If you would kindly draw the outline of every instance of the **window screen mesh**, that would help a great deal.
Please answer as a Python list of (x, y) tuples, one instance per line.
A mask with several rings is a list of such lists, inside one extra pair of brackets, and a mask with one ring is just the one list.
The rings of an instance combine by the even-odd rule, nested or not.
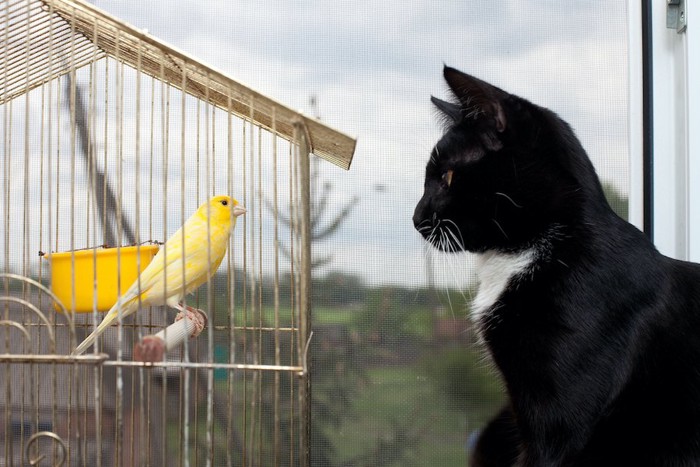
[[(424, 166), (442, 131), (429, 96), (448, 97), (441, 70), (444, 62), (555, 111), (572, 125), (596, 167), (615, 210), (626, 216), (628, 187), (628, 66), (626, 2), (506, 0), (497, 2), (391, 1), (236, 2), (159, 0), (147, 2), (95, 2), (96, 6), (170, 43), (274, 99), (358, 138), (353, 164), (348, 172), (312, 157), (310, 169), (313, 291), (311, 321), (313, 333), (306, 357), (299, 354), (301, 343), (291, 336), (298, 323), (291, 311), (296, 304), (294, 258), (297, 238), (291, 221), (299, 188), (292, 162), (295, 148), (262, 128), (239, 121), (230, 124), (220, 109), (197, 104), (177, 91), (145, 80), (140, 95), (156, 101), (143, 103), (141, 124), (157, 129), (154, 134), (140, 133), (140, 147), (134, 141), (137, 124), (127, 117), (122, 134), (95, 134), (114, 156), (120, 149), (113, 142), (124, 138), (123, 197), (129, 215), (134, 215), (134, 148), (147, 157), (150, 138), (158, 139), (155, 162), (142, 164), (138, 170), (159, 169), (164, 154), (160, 143), (171, 145), (173, 178), (156, 175), (154, 187), (140, 187), (141, 237), (171, 233), (212, 187), (241, 189), (254, 209), (240, 232), (249, 242), (226, 261), (223, 281), (201, 289), (198, 300), (251, 311), (252, 323), (240, 314), (232, 321), (220, 313), (212, 324), (219, 326), (211, 351), (206, 340), (193, 348), (205, 361), (299, 365), (308, 355), (311, 371), (309, 438), (305, 437), (300, 382), (295, 373), (222, 368), (185, 377), (181, 369), (160, 372), (155, 383), (139, 384), (139, 370), (127, 370), (126, 400), (156, 398), (161, 402), (144, 417), (116, 404), (112, 392), (91, 384), (74, 393), (58, 379), (41, 379), (55, 371), (54, 363), (0, 366), (0, 392), (10, 394), (18, 417), (0, 414), (0, 431), (25, 442), (36, 431), (88, 429), (98, 422), (103, 426), (101, 445), (77, 444), (82, 450), (69, 453), (78, 465), (139, 462), (138, 446), (152, 446), (151, 465), (172, 457), (174, 464), (213, 465), (300, 465), (307, 447), (312, 466), (465, 466), (474, 437), (505, 400), (502, 385), (478, 344), (468, 317), (475, 286), (472, 257), (431, 252), (412, 226), (411, 215), (422, 191)], [(0, 108), (4, 184), (1, 189), (3, 271), (37, 276), (35, 232), (21, 230), (28, 210), (21, 200), (39, 198), (51, 201), (41, 213), (48, 224), (67, 214), (65, 205), (49, 215), (58, 198), (41, 191), (38, 165), (25, 172), (26, 148), (41, 140), (62, 148), (61, 161), (69, 161), (72, 114), (64, 110), (67, 89), (54, 82), (33, 95), (30, 106), (22, 100)], [(89, 104), (98, 111), (119, 96), (125, 104), (94, 120), (101, 126), (125, 116), (116, 112), (137, 107), (133, 73), (109, 60), (109, 68), (83, 69), (78, 83), (95, 82)], [(81, 400), (86, 411), (67, 417), (77, 425), (60, 427), (62, 404), (43, 404), (31, 399), (48, 391), (48, 400)], [(65, 195), (73, 184), (85, 184), (80, 158), (72, 170), (66, 164), (53, 181)], [(116, 370), (64, 367), (70, 380), (88, 377), (115, 385)], [(26, 114), (43, 111), (52, 122), (51, 134), (40, 134), (40, 126), (23, 129)], [(147, 204), (175, 191), (176, 205), (167, 219)], [(133, 433), (148, 432), (152, 415), (169, 427), (166, 435), (133, 440)], [(0, 447), (0, 464), (16, 462), (23, 454), (9, 441)], [(73, 222), (86, 236), (93, 218), (79, 214)], [(269, 201), (276, 197), (284, 204), (273, 227)], [(282, 334), (272, 332), (276, 308), (281, 311)], [(196, 156), (181, 165), (180, 147), (187, 147)], [(41, 388), (22, 399), (23, 388), (36, 384)], [(63, 230), (50, 237), (52, 243), (69, 238)], [(279, 174), (272, 176), (272, 153), (279, 161)], [(22, 2), (4, 1), (8, 11), (15, 11)], [(22, 373), (9, 391), (8, 375)], [(98, 421), (92, 412), (96, 403), (104, 407)], [(179, 137), (185, 126), (191, 130), (184, 145)], [(207, 399), (208, 386), (223, 397)], [(1, 295), (15, 294), (3, 282)], [(90, 205), (78, 194), (77, 207)], [(277, 228), (282, 242), (272, 239)]]

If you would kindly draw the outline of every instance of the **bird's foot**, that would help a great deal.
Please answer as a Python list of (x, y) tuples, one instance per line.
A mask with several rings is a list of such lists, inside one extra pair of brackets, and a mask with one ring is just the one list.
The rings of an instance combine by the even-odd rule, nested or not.
[(195, 324), (195, 330), (192, 332), (191, 337), (197, 337), (203, 330), (207, 324), (207, 315), (203, 310), (199, 309), (186, 305), (184, 305), (182, 310), (175, 316), (175, 322), (186, 318), (191, 321)]
[(135, 345), (133, 353), (133, 357), (134, 361), (149, 362), (158, 362), (163, 361), (163, 357), (165, 353), (165, 342), (159, 337), (150, 335), (144, 337), (140, 342)]

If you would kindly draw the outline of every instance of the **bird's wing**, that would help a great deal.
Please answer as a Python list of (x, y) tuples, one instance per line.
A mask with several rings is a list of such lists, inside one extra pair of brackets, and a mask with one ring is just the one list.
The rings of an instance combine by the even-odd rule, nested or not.
[[(191, 217), (167, 241), (149, 264), (141, 273), (138, 280), (133, 284), (110, 310), (96, 329), (74, 350), (73, 355), (81, 354), (120, 316), (125, 317), (138, 310), (139, 298), (144, 306), (162, 305), (174, 298), (178, 302), (186, 294), (194, 291), (205, 282), (218, 268), (226, 252), (228, 241), (233, 225), (211, 223), (208, 227), (206, 221), (196, 217)], [(184, 231), (184, 249), (183, 246), (183, 229)]]
[[(207, 280), (209, 268), (208, 251), (208, 235), (206, 222), (202, 222), (197, 219), (190, 219), (184, 226), (172, 235), (147, 267), (141, 274), (141, 293), (142, 299), (150, 304), (164, 304), (168, 298), (179, 295), (181, 297), (192, 291)], [(217, 267), (223, 257), (217, 257), (218, 249), (212, 240), (212, 250), (211, 265)], [(183, 228), (184, 230), (184, 249), (185, 258), (183, 262)], [(212, 233), (217, 230), (213, 224), (210, 230)], [(212, 235), (212, 239), (221, 235)]]
[(230, 224), (221, 225), (212, 223), (208, 230), (206, 222), (202, 222), (193, 232), (192, 236), (187, 235), (185, 242), (186, 255), (185, 262), (185, 268), (187, 272), (187, 284), (185, 290), (185, 294), (193, 292), (208, 280), (211, 276), (218, 268), (226, 252), (230, 233)]
[[(99, 325), (91, 334), (82, 341), (72, 354), (77, 356), (87, 350), (104, 331), (121, 316), (123, 318), (133, 313), (138, 309), (140, 296), (142, 305), (146, 306), (163, 305), (172, 297), (177, 297), (177, 302), (186, 294), (189, 287), (183, 288), (182, 231), (178, 230), (159, 251), (140, 275), (138, 280), (122, 295), (114, 306), (108, 311)], [(206, 236), (201, 238), (201, 229), (195, 224), (187, 226), (185, 236), (185, 252), (189, 259), (184, 262), (185, 268), (185, 284), (201, 285), (207, 278), (207, 246)], [(205, 261), (201, 261), (202, 254), (200, 250), (204, 251)]]
[[(90, 346), (94, 343), (98, 336), (99, 336), (116, 320), (120, 317), (120, 307), (121, 309), (121, 317), (127, 316), (135, 312), (138, 308), (138, 301), (133, 297), (125, 301), (122, 296), (118, 301), (108, 312), (95, 330), (80, 343), (72, 353), (72, 355), (80, 355)], [(134, 288), (133, 286), (128, 290), (130, 291)]]

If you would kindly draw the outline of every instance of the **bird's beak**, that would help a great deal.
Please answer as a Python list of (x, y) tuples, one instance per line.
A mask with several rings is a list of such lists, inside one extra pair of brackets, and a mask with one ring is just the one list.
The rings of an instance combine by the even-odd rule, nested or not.
[(241, 205), (237, 205), (233, 207), (233, 212), (232, 212), (234, 217), (237, 217), (246, 213), (247, 212), (246, 208)]

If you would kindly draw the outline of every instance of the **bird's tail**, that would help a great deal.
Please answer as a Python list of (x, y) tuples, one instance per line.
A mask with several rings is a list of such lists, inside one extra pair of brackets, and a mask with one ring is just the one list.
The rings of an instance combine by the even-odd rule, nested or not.
[[(119, 300), (109, 311), (95, 330), (80, 343), (71, 354), (73, 357), (84, 353), (111, 324), (119, 318)], [(132, 308), (134, 305), (134, 301), (132, 300), (121, 305), (122, 309), (122, 317), (126, 316), (132, 312), (133, 312)]]

